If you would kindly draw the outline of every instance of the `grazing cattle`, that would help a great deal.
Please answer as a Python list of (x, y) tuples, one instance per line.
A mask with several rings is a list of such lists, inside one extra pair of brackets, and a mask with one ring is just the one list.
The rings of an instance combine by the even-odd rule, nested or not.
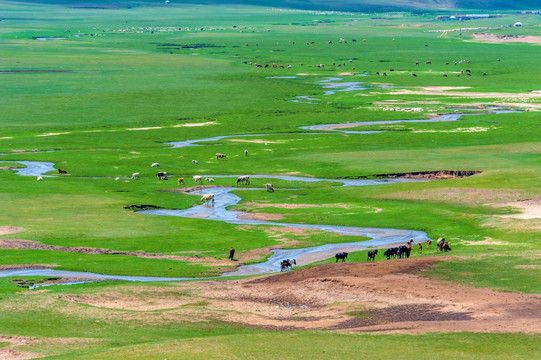
[(484, 72), (483, 71), (482, 76), (486, 76), (487, 74), (488, 73)]
[(416, 60), (415, 65), (419, 65), (419, 61), (417, 61)]
[(431, 61), (426, 61), (426, 64), (431, 64)]
[(234, 248), (230, 248), (229, 253), (228, 259), (229, 258), (232, 262), (234, 259), (235, 250)]
[(422, 252), (423, 248), (421, 243), (419, 243), (418, 246), (418, 253), (421, 254), (422, 254)]
[(285, 259), (281, 261), (281, 272), (291, 270), (293, 265), (296, 265), (296, 259)]
[(416, 73), (412, 73), (412, 76), (417, 77), (417, 74)]
[(269, 192), (274, 192), (275, 190), (272, 184), (271, 183), (267, 183), (266, 185), (265, 183), (266, 191)]
[(158, 172), (157, 175), (156, 175), (158, 179), (163, 180), (167, 180), (167, 173), (165, 172)]
[(449, 245), (449, 243), (450, 242), (446, 241), (442, 244), (442, 251), (447, 252), (447, 251), (451, 251), (451, 249)]
[(375, 261), (375, 256), (377, 255), (378, 251), (377, 249), (373, 251), (369, 251), (367, 255), (367, 261)]
[(206, 182), (211, 183), (209, 182), (214, 182), (214, 179), (212, 178), (205, 178)]
[(443, 74), (443, 77), (448, 77), (448, 75), (447, 74)]
[(199, 183), (202, 184), (202, 177), (200, 176), (193, 176), (193, 179), (195, 183)]
[(245, 175), (246, 176), (240, 176), (237, 178), (236, 185), (238, 185), (240, 183), (248, 185), (250, 184), (250, 177)]
[(42, 176), (38, 176), (37, 179), (37, 181), (43, 181), (43, 180)]
[(226, 158), (226, 155), (221, 153), (216, 153), (216, 157), (218, 160), (221, 159)]
[(140, 177), (140, 173), (136, 172), (137, 173), (133, 173), (131, 177), (131, 179), (139, 179)]
[(180, 177), (178, 180), (178, 184), (181, 185), (179, 184), (184, 184), (184, 178)]
[(210, 204), (214, 205), (214, 194), (205, 194), (201, 197), (200, 202), (212, 203)]
[(342, 252), (335, 254), (336, 262), (338, 262), (341, 258), (342, 262), (345, 262), (345, 260), (347, 257), (348, 253), (346, 252)]
[(152, 166), (150, 167), (159, 167), (159, 163), (154, 163), (150, 165)]
[(394, 70), (396, 69), (393, 68), (389, 69), (389, 71), (396, 71)]
[(427, 249), (430, 248), (432, 241), (431, 240), (427, 240), (426, 243), (426, 247)]
[(117, 177), (116, 176), (115, 181), (117, 181), (121, 178), (119, 177)]
[(198, 161), (196, 160), (192, 160), (192, 164), (196, 165), (197, 163), (198, 165)]
[(244, 156), (247, 156), (248, 154), (248, 150), (244, 150)]
[(67, 174), (67, 171), (66, 170), (58, 169), (59, 174)]
[(445, 241), (445, 239), (443, 238), (439, 238), (437, 241), (437, 247), (438, 251), (443, 251), (442, 247)]
[(316, 67), (319, 68), (324, 68), (324, 64), (317, 64)]

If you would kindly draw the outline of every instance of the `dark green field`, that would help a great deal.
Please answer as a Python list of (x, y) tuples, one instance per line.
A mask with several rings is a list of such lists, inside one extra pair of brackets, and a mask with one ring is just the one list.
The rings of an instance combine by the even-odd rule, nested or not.
[[(215, 221), (138, 214), (123, 207), (135, 204), (148, 204), (167, 209), (186, 209), (199, 203), (199, 197), (180, 191), (195, 185), (191, 176), (259, 174), (304, 176), (333, 179), (438, 170), (481, 171), (475, 176), (364, 187), (342, 187), (334, 181), (315, 183), (260, 178), (252, 180), (250, 187), (262, 190), (234, 192), (243, 199), (234, 209), (281, 222), (421, 230), (433, 239), (446, 237), (454, 251), (442, 255), (434, 250), (413, 257), (446, 256), (429, 272), (432, 279), (506, 292), (540, 294), (541, 127), (540, 16), (511, 10), (489, 10), (494, 17), (460, 21), (436, 18), (465, 12), (483, 15), (483, 4), (471, 6), (479, 11), (437, 10), (437, 3), (406, 10), (401, 2), (389, 12), (388, 2), (379, 2), (369, 9), (351, 1), (338, 6), (325, 2), (219, 2), (208, 4), (89, 1), (75, 4), (62, 1), (4, 1), (0, 10), (0, 240), (0, 267), (44, 265), (58, 269), (121, 275), (185, 277), (210, 277), (246, 263), (262, 262), (269, 254), (268, 247), (296, 247), (356, 241), (355, 237), (320, 231), (284, 234), (267, 226), (242, 226)], [(133, 310), (71, 302), (65, 299), (120, 290), (126, 283), (111, 282), (26, 289), (4, 277), (0, 279), (0, 357), (12, 351), (56, 358), (257, 359), (291, 356), (290, 348), (298, 347), (298, 358), (427, 358), (532, 359), (539, 355), (539, 329), (508, 334), (499, 331), (413, 335), (353, 334), (330, 331), (277, 332), (211, 316), (193, 293), (194, 308), (201, 309), (201, 319), (167, 318), (167, 310)], [(451, 122), (407, 122), (358, 126), (344, 130), (379, 131), (369, 134), (301, 130), (300, 126), (366, 121), (427, 119), (453, 113), (473, 113)], [(17, 239), (66, 248), (81, 247), (156, 254), (161, 258), (59, 251), (11, 246)], [(14, 173), (19, 161), (47, 161), (69, 173), (49, 172), (43, 181)], [(184, 148), (172, 148), (168, 142), (245, 134)], [(154, 283), (128, 286), (164, 291), (173, 284)], [(235, 186), (235, 178), (215, 178), (214, 186)], [(436, 349), (425, 345), (446, 337), (449, 347)], [(225, 261), (231, 246), (237, 250), (238, 264)], [(351, 254), (349, 261), (366, 261), (366, 252)], [(156, 179), (158, 169), (171, 175), (169, 182)], [(278, 191), (269, 194), (262, 189), (270, 181)], [(515, 1), (510, 8), (523, 8), (524, 2)], [(491, 107), (514, 112), (491, 113)], [(215, 153), (228, 154), (226, 159), (216, 160)], [(133, 172), (140, 172), (140, 180), (129, 179)], [(398, 350), (407, 341), (408, 353)], [(477, 34), (494, 35), (483, 41)], [(328, 83), (343, 84), (332, 90)], [(352, 82), (357, 88), (343, 91)]]

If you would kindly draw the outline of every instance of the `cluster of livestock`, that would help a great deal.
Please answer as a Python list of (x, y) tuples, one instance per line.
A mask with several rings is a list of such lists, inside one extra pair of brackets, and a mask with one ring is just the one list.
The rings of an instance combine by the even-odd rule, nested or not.
[[(410, 240), (404, 245), (387, 249), (383, 254), (388, 260), (395, 259), (409, 258), (413, 247), (413, 240)], [(296, 259), (285, 259), (280, 262), (281, 267), (281, 271), (287, 271), (292, 269), (293, 265), (296, 265)], [(445, 252), (450, 251), (449, 242), (442, 238), (438, 238), (437, 245), (438, 251)], [(344, 262), (348, 256), (348, 252), (340, 252), (335, 254), (336, 262), (340, 261)], [(376, 256), (378, 253), (378, 249), (367, 252), (367, 261), (375, 261)], [(422, 243), (418, 243), (418, 253), (421, 254), (423, 248)], [(427, 239), (425, 247), (430, 248), (432, 241)]]
[[(203, 184), (203, 179), (208, 183), (212, 183), (215, 181), (214, 178), (208, 177), (203, 178), (202, 176), (198, 175), (194, 175), (193, 178), (194, 183), (201, 185)], [(206, 194), (201, 197), (200, 202), (209, 204), (214, 205), (214, 194)], [(250, 185), (250, 176), (246, 175), (238, 177), (236, 181), (236, 185), (242, 184), (243, 185)], [(158, 171), (156, 177), (160, 180), (169, 180), (169, 175), (164, 171)], [(267, 192), (274, 192), (275, 190), (273, 184), (269, 183), (265, 183), (265, 188)], [(139, 180), (142, 175), (138, 172), (134, 172), (131, 177), (132, 180)], [(225, 159), (227, 155), (222, 153), (216, 153), (215, 155), (217, 160)], [(179, 177), (177, 181), (180, 186), (185, 184), (183, 177)], [(58, 174), (68, 174), (67, 170), (62, 169), (58, 169)], [(161, 165), (157, 162), (150, 164), (151, 167), (155, 168)], [(36, 181), (43, 181), (43, 176), (38, 176)], [(199, 161), (195, 160), (191, 160), (193, 165), (197, 165)], [(248, 156), (248, 149), (243, 151), (244, 156)], [(116, 177), (115, 180), (120, 180), (120, 177)]]

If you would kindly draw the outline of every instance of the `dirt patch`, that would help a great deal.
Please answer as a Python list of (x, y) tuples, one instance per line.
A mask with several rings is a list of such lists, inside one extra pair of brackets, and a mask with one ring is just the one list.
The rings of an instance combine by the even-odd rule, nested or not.
[(17, 167), (9, 166), (2, 166), (1, 168), (0, 166), (0, 170), (13, 170), (17, 169)]
[(393, 90), (388, 93), (390, 95), (416, 95), (439, 96), (455, 96), (461, 98), (491, 98), (514, 99), (528, 99), (541, 97), (541, 91), (532, 91), (525, 93), (508, 93), (486, 92), (470, 92), (448, 91), (453, 90), (468, 88), (466, 87), (413, 87), (421, 90), (411, 90), (407, 89)]
[[(196, 317), (242, 324), (248, 326), (278, 330), (330, 329), (353, 332), (416, 333), (437, 332), (450, 332), (541, 333), (541, 325), (538, 320), (541, 315), (541, 295), (493, 291), (489, 289), (479, 289), (431, 279), (420, 275), (428, 273), (436, 262), (445, 261), (443, 257), (426, 257), (383, 261), (372, 263), (335, 263), (261, 277), (238, 280), (183, 282), (154, 289), (131, 286), (124, 290), (115, 288), (115, 293), (80, 295), (66, 300), (119, 309), (171, 309), (182, 306), (182, 318)], [(172, 309), (171, 320), (179, 313)]]
[(61, 133), (49, 133), (36, 135), (37, 137), (41, 137), (56, 136), (68, 134), (70, 134), (70, 132), (63, 132)]
[(181, 124), (173, 126), (174, 127), (199, 127), (204, 126), (215, 125), (218, 123), (214, 121), (207, 121), (209, 122), (197, 123), (191, 123)]
[(6, 235), (20, 232), (24, 230), (24, 229), (20, 227), (6, 226), (0, 226), (0, 235)]
[(244, 203), (241, 205), (253, 208), (264, 208), (268, 207), (281, 208), (289, 209), (312, 208), (319, 208), (323, 207), (334, 208), (342, 208), (346, 209), (350, 207), (345, 204), (280, 204), (264, 203), (266, 204), (260, 203)]
[(496, 241), (489, 238), (486, 239), (481, 241), (470, 241), (462, 240), (460, 244), (468, 246), (477, 245), (481, 245), (485, 246), (488, 245), (492, 245), (499, 246), (497, 245), (504, 246), (508, 246), (513, 245), (513, 244), (506, 242), (500, 241)]
[(497, 35), (486, 33), (475, 33), (471, 35), (475, 41), (489, 42), (494, 43), (516, 42), (537, 44), (541, 44), (541, 36), (534, 36), (512, 35)]
[(507, 218), (528, 219), (532, 219), (541, 218), (541, 196), (536, 198), (520, 200), (515, 201), (504, 204), (501, 206), (511, 206), (519, 209), (521, 212), (520, 214), (504, 215), (500, 217)]
[(58, 265), (40, 264), (9, 264), (7, 265), (0, 265), (0, 270), (8, 270), (27, 269), (49, 269), (54, 267)]
[(287, 214), (265, 213), (252, 213), (236, 211), (240, 215), (236, 216), (240, 219), (256, 220), (261, 221), (278, 220), (282, 220), (286, 215), (290, 215), (291, 214)]

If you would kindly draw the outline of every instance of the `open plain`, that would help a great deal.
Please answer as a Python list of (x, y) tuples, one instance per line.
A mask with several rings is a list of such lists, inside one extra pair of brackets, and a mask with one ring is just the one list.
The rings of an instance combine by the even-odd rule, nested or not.
[[(540, 16), (536, 12), (507, 8), (456, 8), (460, 2), (310, 1), (245, 2), (118, 1), (11, 0), (2, 2), (0, 18), (0, 359), (273, 359), (287, 357), (303, 359), (532, 359), (541, 357), (541, 246), (541, 129)], [(384, 256), (386, 249), (407, 245), (407, 256)], [(438, 238), (448, 241), (448, 252), (436, 249)], [(292, 268), (281, 265), (287, 258), (295, 258)]]

